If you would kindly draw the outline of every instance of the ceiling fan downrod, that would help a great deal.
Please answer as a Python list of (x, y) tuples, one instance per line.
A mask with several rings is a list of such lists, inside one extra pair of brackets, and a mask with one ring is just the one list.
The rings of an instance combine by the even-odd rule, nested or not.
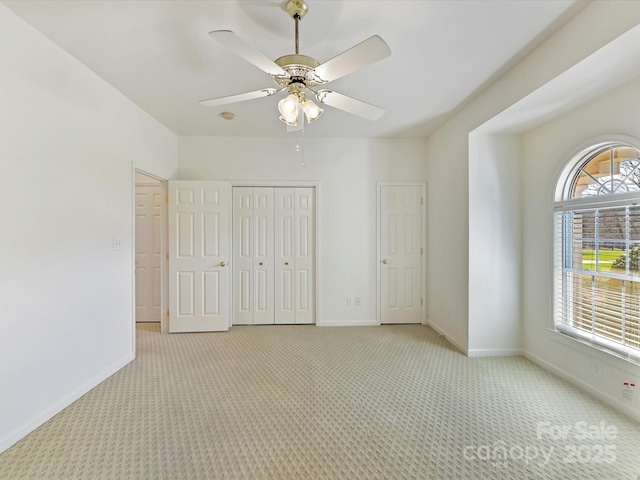
[(303, 0), (288, 0), (285, 6), (285, 8), (295, 23), (295, 54), (298, 55), (299, 53), (299, 21), (302, 20), (308, 11), (308, 7), (307, 3)]
[(295, 16), (294, 14), (295, 26), (295, 54), (299, 54), (299, 21), (300, 19), (298, 14), (296, 14)]

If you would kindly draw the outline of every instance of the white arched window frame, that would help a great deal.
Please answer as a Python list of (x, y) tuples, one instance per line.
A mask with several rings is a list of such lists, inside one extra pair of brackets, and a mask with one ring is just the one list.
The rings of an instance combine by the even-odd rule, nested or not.
[(591, 145), (572, 157), (565, 168), (556, 186), (556, 201), (554, 205), (554, 328), (558, 332), (636, 363), (640, 363), (640, 152), (636, 142), (602, 141)]

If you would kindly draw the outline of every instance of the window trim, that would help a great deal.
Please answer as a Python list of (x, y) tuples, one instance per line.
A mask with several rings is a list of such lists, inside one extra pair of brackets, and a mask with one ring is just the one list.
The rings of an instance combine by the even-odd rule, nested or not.
[[(640, 204), (640, 192), (630, 192), (632, 193), (614, 194), (610, 196), (598, 197), (589, 197), (579, 198), (554, 202), (554, 212), (563, 211), (576, 211), (587, 210), (595, 208), (604, 208)], [(603, 199), (599, 201), (593, 201), (598, 198)], [(632, 201), (637, 200), (636, 203)]]
[[(584, 348), (588, 348), (590, 353), (601, 361), (606, 362), (621, 368), (631, 374), (636, 372), (636, 367), (640, 366), (639, 362), (627, 358), (614, 351), (594, 347), (589, 341), (560, 332), (552, 327), (548, 327), (546, 332), (548, 338), (563, 345), (577, 350), (583, 352)], [(620, 364), (614, 360), (621, 360), (625, 363)]]
[(586, 345), (617, 357), (635, 364), (640, 365), (640, 354), (636, 353), (632, 348), (606, 339), (606, 338), (586, 332), (569, 325), (564, 324), (556, 325), (555, 332), (559, 334), (570, 338)]
[[(552, 310), (550, 331), (560, 337), (586, 345), (594, 349), (621, 359), (632, 364), (640, 365), (640, 350), (593, 333), (581, 330), (571, 325), (558, 320), (558, 315), (565, 307), (556, 305), (559, 300), (564, 304), (565, 298), (564, 277), (566, 269), (563, 263), (563, 252), (566, 247), (562, 224), (558, 224), (556, 216), (559, 212), (578, 211), (625, 206), (635, 206), (640, 204), (640, 192), (615, 193), (607, 195), (571, 198), (579, 174), (584, 166), (609, 148), (627, 146), (640, 150), (640, 142), (634, 138), (618, 135), (612, 135), (605, 138), (599, 138), (574, 151), (569, 160), (563, 167), (556, 180), (553, 207), (553, 255)], [(638, 282), (638, 276), (611, 274), (612, 277)]]
[(563, 183), (561, 197), (564, 200), (570, 198), (572, 190), (573, 191), (578, 174), (583, 167), (596, 157), (608, 149), (614, 146), (618, 146), (627, 142), (608, 141), (597, 143), (585, 149), (581, 152), (575, 155), (570, 163), (572, 164), (571, 169), (567, 172), (565, 180)]
[(581, 166), (585, 156), (598, 147), (602, 147), (613, 144), (625, 144), (640, 150), (640, 139), (628, 135), (620, 134), (608, 134), (586, 140), (568, 151), (561, 157), (565, 159), (556, 171), (555, 182), (553, 185), (553, 204), (566, 202), (564, 194), (564, 187), (567, 179), (573, 176)]

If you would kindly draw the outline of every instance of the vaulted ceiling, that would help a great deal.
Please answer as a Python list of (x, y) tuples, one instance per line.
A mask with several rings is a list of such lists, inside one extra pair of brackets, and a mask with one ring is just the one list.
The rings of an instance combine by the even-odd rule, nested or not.
[[(284, 124), (278, 120), (277, 102), (284, 94), (208, 109), (197, 101), (276, 86), (268, 75), (207, 36), (210, 30), (231, 30), (271, 59), (294, 52), (294, 23), (284, 8), (285, 0), (203, 1), (8, 0), (3, 3), (178, 135), (277, 137), (287, 135)], [(300, 23), (300, 52), (324, 62), (374, 34), (380, 35), (391, 48), (392, 56), (329, 84), (333, 90), (385, 108), (385, 115), (374, 123), (329, 107), (317, 122), (304, 127), (306, 137), (425, 137), (461, 106), (541, 43), (589, 3), (575, 0), (445, 0), (419, 1), (307, 0), (310, 12)], [(219, 114), (224, 111), (234, 112), (235, 119), (227, 122)]]

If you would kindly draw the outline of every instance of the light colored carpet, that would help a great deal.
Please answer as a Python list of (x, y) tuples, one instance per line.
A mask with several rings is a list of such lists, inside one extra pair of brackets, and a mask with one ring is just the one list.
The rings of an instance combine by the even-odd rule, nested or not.
[[(310, 326), (234, 327), (229, 333), (161, 335), (149, 324), (138, 327), (138, 358), (0, 456), (0, 479), (165, 479), (169, 480), (228, 479), (599, 479), (637, 479), (640, 474), (640, 425), (522, 358), (467, 359), (426, 326), (406, 326), (321, 328)], [(603, 421), (610, 434), (590, 439), (579, 438), (582, 431), (599, 428)], [(571, 429), (565, 438), (551, 439), (548, 432), (565, 425)]]

